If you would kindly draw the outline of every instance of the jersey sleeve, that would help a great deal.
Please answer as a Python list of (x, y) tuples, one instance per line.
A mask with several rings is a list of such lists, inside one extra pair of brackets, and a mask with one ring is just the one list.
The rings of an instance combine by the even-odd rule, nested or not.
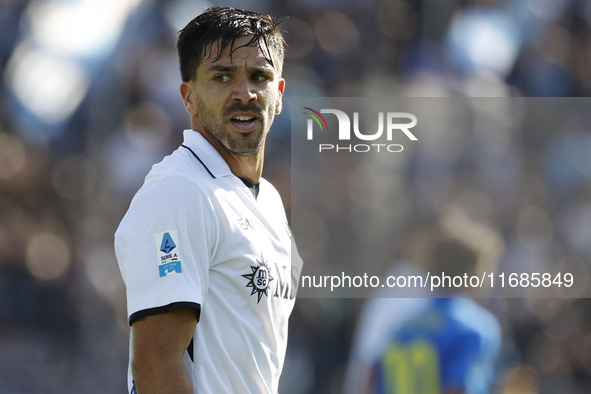
[(121, 273), (126, 286), (128, 316), (130, 324), (139, 317), (168, 311), (180, 308), (195, 308), (198, 318), (208, 285), (211, 256), (215, 248), (217, 228), (209, 198), (195, 184), (180, 176), (168, 176), (156, 182), (147, 182), (135, 196), (127, 212), (115, 234), (115, 250)]
[(448, 367), (443, 370), (442, 379), (442, 386), (446, 389), (453, 388), (462, 389), (469, 393), (482, 394), (490, 392), (493, 381), (497, 357), (501, 341), (500, 329), (496, 320), (487, 314), (481, 312), (479, 317), (481, 321), (488, 322), (485, 330), (472, 327), (459, 330), (453, 346), (442, 354), (442, 362)]

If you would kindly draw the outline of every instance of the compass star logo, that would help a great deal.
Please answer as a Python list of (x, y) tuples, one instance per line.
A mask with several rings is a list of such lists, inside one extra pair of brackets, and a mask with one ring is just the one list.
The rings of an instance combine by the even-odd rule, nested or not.
[(262, 257), (261, 261), (257, 260), (258, 265), (254, 266), (250, 265), (251, 273), (242, 275), (243, 277), (249, 280), (245, 287), (249, 287), (252, 288), (251, 295), (257, 294), (257, 304), (259, 303), (263, 295), (268, 296), (268, 292), (269, 284), (274, 279), (270, 273), (271, 269)]

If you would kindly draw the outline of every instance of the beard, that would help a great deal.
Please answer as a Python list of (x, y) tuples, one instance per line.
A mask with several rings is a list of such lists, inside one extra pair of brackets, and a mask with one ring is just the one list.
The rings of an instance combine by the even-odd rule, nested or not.
[[(267, 118), (261, 108), (257, 105), (253, 103), (244, 104), (238, 103), (224, 109), (220, 115), (216, 115), (214, 111), (207, 107), (199, 97), (196, 101), (200, 119), (204, 130), (230, 152), (236, 155), (243, 156), (253, 156), (259, 152), (268, 133)], [(258, 123), (250, 133), (233, 133), (227, 129), (232, 114), (239, 111), (246, 111), (254, 113)]]

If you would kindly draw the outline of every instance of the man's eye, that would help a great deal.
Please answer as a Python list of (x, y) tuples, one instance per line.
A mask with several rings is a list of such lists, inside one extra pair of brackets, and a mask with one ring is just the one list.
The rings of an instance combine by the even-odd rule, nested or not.
[(224, 74), (225, 75), (219, 75), (215, 77), (215, 80), (218, 82), (227, 82), (231, 79), (230, 78), (229, 76)]
[(262, 82), (267, 80), (270, 78), (268, 78), (264, 75), (258, 74), (253, 76), (253, 80), (257, 82)]

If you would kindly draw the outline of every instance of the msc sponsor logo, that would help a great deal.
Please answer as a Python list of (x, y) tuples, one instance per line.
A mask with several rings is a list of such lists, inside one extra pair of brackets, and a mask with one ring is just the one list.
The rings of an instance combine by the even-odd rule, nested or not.
[[(356, 152), (360, 153), (373, 151), (380, 152), (401, 152), (404, 148), (402, 144), (392, 143), (395, 136), (404, 135), (411, 141), (418, 141), (417, 137), (410, 130), (417, 125), (417, 118), (414, 114), (406, 112), (378, 112), (378, 124), (377, 131), (371, 132), (359, 129), (359, 112), (353, 112), (353, 121), (344, 111), (337, 109), (322, 109), (318, 111), (308, 107), (302, 107), (310, 112), (302, 112), (310, 117), (307, 121), (307, 140), (314, 140), (314, 129), (316, 124), (320, 131), (329, 131), (327, 122), (323, 114), (330, 114), (336, 116), (338, 127), (337, 133), (338, 143), (318, 143), (319, 152), (331, 151), (338, 152)], [(372, 142), (368, 143), (347, 144), (341, 142), (349, 142), (353, 140)]]
[[(291, 267), (291, 272), (288, 271), (289, 266), (286, 265), (281, 267), (273, 263), (274, 268), (262, 258), (257, 261), (257, 265), (250, 265), (251, 273), (240, 275), (248, 280), (246, 287), (251, 289), (250, 295), (257, 295), (257, 303), (259, 303), (264, 295), (270, 297), (269, 291), (271, 291), (271, 297), (289, 300), (293, 300), (296, 295), (299, 276), (299, 270), (295, 267)], [(271, 288), (271, 281), (274, 286), (274, 292)]]
[(248, 280), (246, 287), (251, 287), (251, 296), (257, 294), (257, 304), (261, 301), (263, 295), (268, 296), (268, 291), (270, 282), (274, 280), (270, 273), (271, 269), (270, 268), (265, 261), (261, 257), (261, 261), (256, 260), (258, 264), (250, 267), (252, 273), (241, 275)]

